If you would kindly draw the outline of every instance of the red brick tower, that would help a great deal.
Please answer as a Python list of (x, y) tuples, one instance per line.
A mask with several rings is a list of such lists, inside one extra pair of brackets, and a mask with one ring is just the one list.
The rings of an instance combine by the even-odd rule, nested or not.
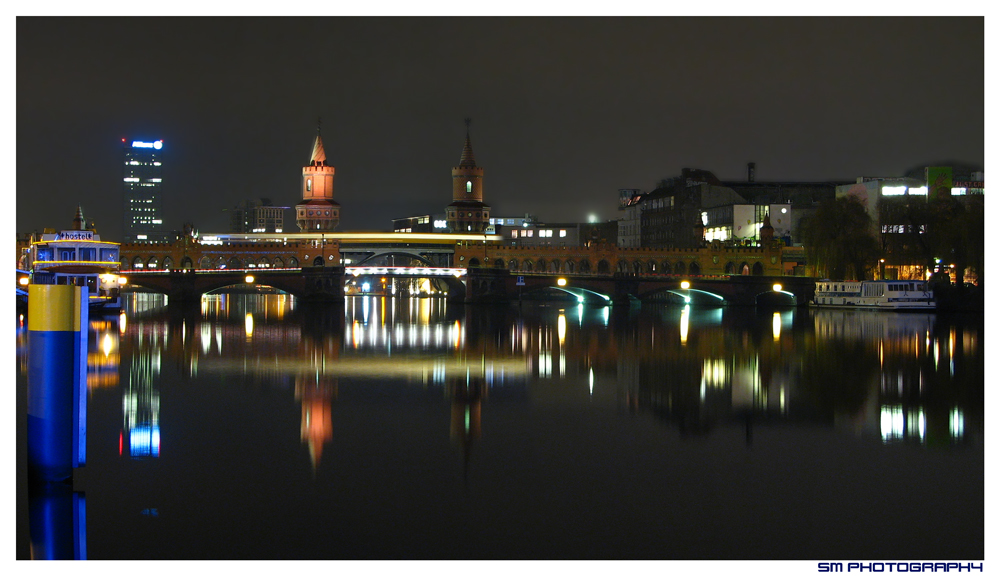
[(335, 167), (327, 164), (319, 125), (317, 131), (309, 164), (302, 168), (302, 202), (296, 205), (296, 222), (301, 232), (315, 232), (334, 231), (339, 223), (339, 217), (340, 205), (333, 200)]
[(459, 166), (452, 169), (453, 191), (453, 202), (446, 208), (446, 219), (449, 231), (455, 233), (484, 233), (489, 223), (489, 206), (483, 203), (483, 168), (476, 165), (469, 134), (470, 119), (466, 119), (467, 131), (465, 142)]

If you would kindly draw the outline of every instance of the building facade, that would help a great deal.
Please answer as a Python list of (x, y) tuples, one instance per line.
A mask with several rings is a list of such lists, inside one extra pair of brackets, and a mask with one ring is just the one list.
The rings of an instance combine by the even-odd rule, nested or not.
[(335, 167), (328, 164), (319, 128), (318, 126), (309, 163), (302, 170), (302, 201), (296, 205), (296, 224), (301, 232), (326, 232), (335, 230), (340, 221), (340, 206), (334, 199), (334, 187)]
[(122, 139), (123, 151), (123, 236), (125, 242), (164, 241), (166, 238), (163, 230), (162, 209), (162, 189), (163, 175), (162, 156), (164, 143), (162, 139), (151, 141)]
[(953, 171), (951, 167), (928, 167), (921, 171), (912, 171), (901, 177), (860, 177), (853, 183), (840, 185), (836, 189), (836, 197), (853, 196), (865, 207), (872, 221), (872, 235), (876, 237), (883, 254), (879, 268), (879, 276), (886, 279), (927, 279), (929, 273), (924, 236), (928, 231), (926, 224), (914, 217), (927, 203), (943, 196), (954, 198), (968, 210), (974, 204), (981, 208), (984, 198), (984, 173), (980, 171)]
[(284, 225), (285, 213), (288, 207), (274, 206), (270, 198), (262, 198), (254, 200), (243, 200), (230, 210), (230, 233), (280, 233), (284, 231)]

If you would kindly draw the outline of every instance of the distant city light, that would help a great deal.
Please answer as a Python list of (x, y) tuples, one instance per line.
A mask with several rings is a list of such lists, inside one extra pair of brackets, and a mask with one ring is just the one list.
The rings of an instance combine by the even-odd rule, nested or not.
[(589, 223), (597, 223), (598, 221), (598, 216), (594, 214), (590, 214), (588, 218)]

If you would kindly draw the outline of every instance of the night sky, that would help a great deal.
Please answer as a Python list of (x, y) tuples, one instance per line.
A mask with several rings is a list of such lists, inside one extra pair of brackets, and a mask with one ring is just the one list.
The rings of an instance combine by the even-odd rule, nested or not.
[[(227, 209), (244, 199), (266, 197), (283, 207), (300, 201), (300, 170), (308, 161), (319, 116), (328, 160), (336, 167), (336, 200), (343, 206), (339, 231), (390, 230), (392, 218), (442, 212), (451, 199), (450, 169), (459, 163), (468, 116), (476, 162), (484, 168), (484, 196), (495, 217), (534, 215), (548, 222), (584, 221), (592, 212), (604, 220), (617, 218), (618, 188), (653, 189), (657, 181), (689, 167), (710, 170), (723, 179), (744, 180), (747, 162), (757, 162), (757, 181), (853, 180), (860, 176), (899, 176), (914, 167), (947, 160), (984, 165), (984, 18), (685, 18), (371, 18), (337, 17), (198, 18), (18, 17), (16, 24), (17, 232), (68, 227), (79, 203), (106, 239), (121, 239), (121, 139), (164, 139), (164, 217), (166, 230), (191, 222), (203, 233), (228, 231)], [(297, 232), (291, 213), (286, 225)]]

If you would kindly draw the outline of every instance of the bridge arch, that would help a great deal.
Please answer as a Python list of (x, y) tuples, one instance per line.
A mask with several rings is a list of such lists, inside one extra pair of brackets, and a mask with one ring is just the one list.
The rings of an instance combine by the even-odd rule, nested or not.
[(504, 269), (506, 268), (506, 264), (502, 258), (495, 258), (493, 262), (493, 267), (497, 269)]
[(587, 259), (581, 259), (579, 263), (579, 272), (585, 274), (589, 274), (591, 271), (591, 262)]
[(181, 261), (180, 268), (189, 270), (193, 268), (193, 264), (192, 260), (189, 256), (185, 256)]
[(603, 259), (598, 262), (597, 267), (597, 274), (606, 274), (610, 273), (610, 265), (607, 260)]
[(518, 269), (519, 264), (517, 259), (511, 258), (508, 263), (508, 269), (512, 272), (516, 272)]
[(149, 258), (146, 262), (145, 267), (148, 269), (158, 269), (160, 262), (158, 256), (154, 255), (149, 257)]
[(468, 267), (480, 267), (480, 262), (478, 258), (474, 257), (469, 260)]
[(238, 269), (246, 267), (242, 260), (234, 256), (230, 257), (225, 266), (230, 269)]
[(699, 264), (695, 261), (691, 261), (689, 268), (689, 273), (692, 275), (700, 275), (701, 273)]
[(540, 258), (537, 262), (537, 268), (539, 272), (546, 272), (548, 269), (548, 263), (546, 259), (542, 258)]
[(640, 300), (654, 300), (661, 301), (665, 300), (670, 303), (712, 306), (723, 306), (728, 303), (725, 297), (712, 291), (693, 288), (686, 289), (666, 286), (654, 289), (640, 295)]
[[(387, 251), (369, 252), (367, 256), (355, 263), (351, 264), (353, 266), (374, 266), (378, 265), (387, 266), (413, 266), (415, 262), (428, 267), (438, 266), (424, 255), (406, 251), (398, 250), (385, 250)], [(406, 261), (401, 263), (394, 260), (398, 257), (402, 257)]]
[(755, 305), (761, 307), (797, 306), (799, 302), (795, 294), (786, 291), (770, 289), (772, 290), (763, 291), (755, 295), (754, 299)]
[(760, 262), (756, 262), (753, 266), (751, 271), (751, 275), (757, 276), (761, 276), (764, 274), (764, 270), (763, 266)]

